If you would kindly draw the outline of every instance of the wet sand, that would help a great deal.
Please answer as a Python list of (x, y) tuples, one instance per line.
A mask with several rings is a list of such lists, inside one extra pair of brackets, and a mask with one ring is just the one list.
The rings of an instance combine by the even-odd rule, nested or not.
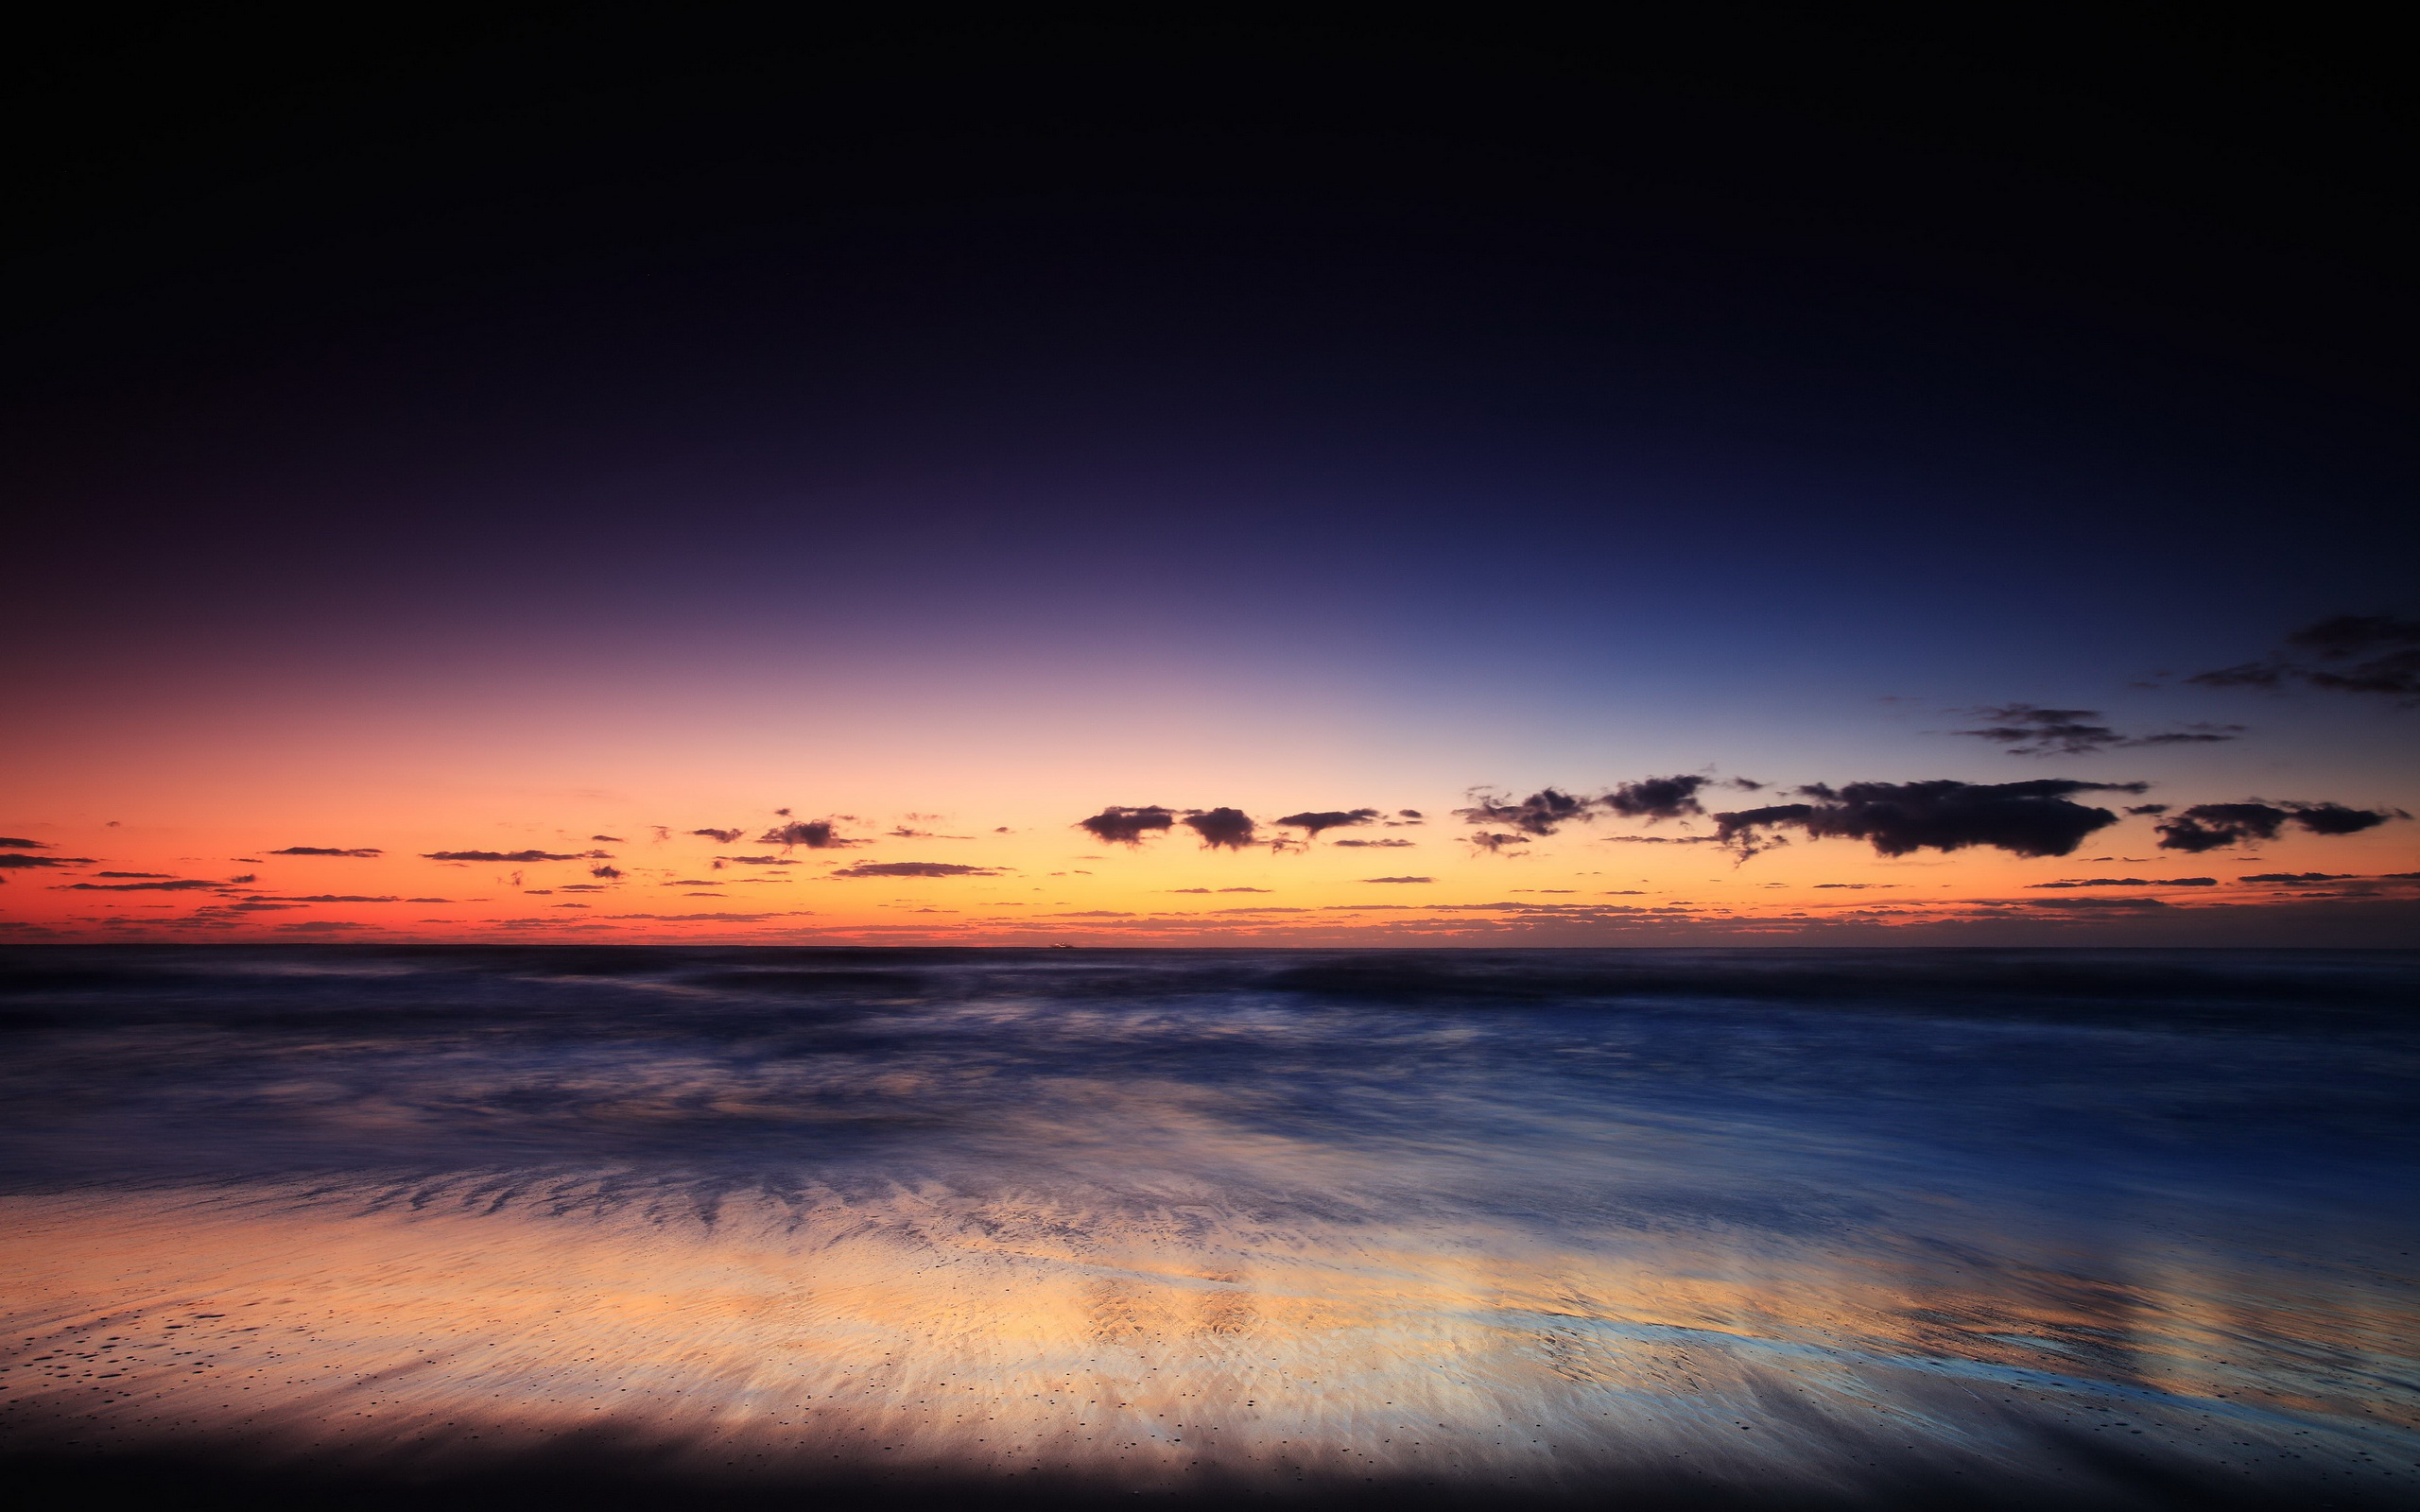
[[(114, 1023), (83, 1044), (184, 1052), (185, 1085), (221, 1090), (185, 1145), (78, 1172), (60, 1154), (0, 1199), (0, 1447), (20, 1473), (85, 1487), (121, 1480), (231, 1501), (517, 1500), (576, 1485), (584, 1503), (793, 1499), (1581, 1502), (1647, 1505), (2404, 1505), (2420, 1484), (2408, 1216), (2351, 1199), (2342, 1170), (2282, 1179), (2226, 1135), (2100, 1159), (1992, 1127), (2015, 1049), (2004, 1020), (1984, 1033), (1997, 1067), (1943, 1088), (1858, 1086), (1839, 1036), (1909, 1035), (1905, 1019), (1849, 1022), (1739, 1005), (1586, 1012), (1424, 1007), (1395, 1043), (1369, 1035), (1371, 1007), (1305, 1007), (1249, 992), (1011, 1003), (998, 983), (850, 1006), (852, 1032), (884, 1019), (887, 1051), (703, 1062), (697, 1044), (615, 1027), (612, 1054), (556, 1030), (505, 1046), (321, 1018), (301, 1039), (217, 1017), (207, 1034)], [(1268, 1078), (1358, 1042), (1360, 1068), (1279, 1111)], [(1832, 1064), (1788, 1085), (1709, 1075), (1780, 1036), (1780, 1067), (1829, 1050)], [(130, 1115), (123, 1085), (27, 1131), (36, 1143)], [(652, 1124), (677, 1132), (671, 1145), (600, 1162), (567, 1158)], [(1259, 1049), (1219, 1074), (1173, 1074), (1239, 1029)], [(2065, 1122), (2106, 1144), (2114, 1104), (2076, 1102), (2070, 1072)], [(1547, 1057), (1613, 1044), (1620, 1069), (1572, 1078)], [(161, 1142), (160, 1094), (103, 1152)], [(2022, 1039), (2072, 1054), (2078, 1030), (2026, 1022)], [(2234, 1040), (2202, 1054), (2256, 1060), (2275, 1050)], [(1707, 1060), (1661, 1044), (1677, 1022)], [(2208, 1102), (2224, 1068), (2190, 1067)], [(59, 1032), (52, 1072), (81, 1065)]]

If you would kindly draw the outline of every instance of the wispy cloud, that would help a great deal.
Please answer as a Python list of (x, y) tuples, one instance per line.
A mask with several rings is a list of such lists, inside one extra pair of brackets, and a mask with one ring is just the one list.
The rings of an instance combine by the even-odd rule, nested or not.
[[(772, 919), (811, 915), (810, 909), (767, 912), (706, 912), (670, 915), (651, 913), (616, 914), (605, 917), (618, 920), (645, 920), (681, 922), (756, 922)], [(553, 924), (558, 920), (524, 920), (523, 922)]]
[(830, 877), (857, 879), (877, 878), (939, 878), (971, 876), (988, 877), (1001, 875), (1001, 868), (955, 864), (925, 862), (892, 862), (889, 863), (862, 863), (836, 869), (828, 873)]
[(2173, 886), (2207, 886), (2216, 885), (2216, 878), (2204, 876), (2160, 879), (2120, 878), (2066, 879), (2028, 885), (2031, 889), (2065, 889), (2118, 887)]
[(508, 852), (486, 850), (463, 850), (423, 853), (423, 858), (441, 861), (518, 864), (597, 859), (602, 860), (612, 859), (610, 853), (599, 850), (573, 853), (556, 853), (533, 850)]
[(173, 892), (219, 888), (225, 884), (203, 880), (182, 879), (178, 880), (104, 884), (85, 882), (68, 885), (58, 885), (53, 890), (98, 891), (103, 892), (138, 892), (142, 891)]
[(2420, 705), (2420, 620), (2389, 615), (2347, 615), (2333, 616), (2305, 627), (2289, 636), (2284, 650), (2264, 660), (2196, 674), (2186, 680), (2203, 686), (2276, 688), (2291, 680), (2336, 692), (2389, 697), (2402, 703)]
[(2093, 754), (2106, 749), (2221, 743), (2238, 739), (2246, 728), (2239, 725), (2193, 724), (2177, 730), (2144, 736), (2127, 736), (2100, 721), (2106, 716), (2097, 710), (2049, 708), (2022, 703), (1975, 708), (1966, 713), (1995, 722), (1979, 728), (1954, 730), (1949, 733), (2001, 744), (2011, 755), (2037, 757)]

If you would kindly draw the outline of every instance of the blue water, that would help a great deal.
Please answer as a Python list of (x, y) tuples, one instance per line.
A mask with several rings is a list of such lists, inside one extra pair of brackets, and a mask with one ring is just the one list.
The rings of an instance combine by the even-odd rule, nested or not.
[(0, 1451), (91, 1463), (199, 1455), (217, 1467), (467, 1486), (578, 1434), (682, 1494), (880, 1480), (977, 1497), (1018, 1486), (1167, 1496), (1461, 1495), (1806, 1504), (2411, 1505), (2418, 1484), (2420, 952), (1355, 952), (42, 947), (0, 954), (0, 1197), (12, 1230)]

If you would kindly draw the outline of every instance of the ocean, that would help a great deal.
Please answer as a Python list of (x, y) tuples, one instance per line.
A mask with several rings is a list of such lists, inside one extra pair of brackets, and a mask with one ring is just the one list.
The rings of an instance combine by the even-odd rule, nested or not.
[(2420, 1505), (2420, 951), (1253, 951), (313, 946), (0, 950), (0, 1467), (25, 1486), (147, 1491), (193, 1504), (661, 1503), (1587, 1503), (1637, 1507), (2377, 1507)]

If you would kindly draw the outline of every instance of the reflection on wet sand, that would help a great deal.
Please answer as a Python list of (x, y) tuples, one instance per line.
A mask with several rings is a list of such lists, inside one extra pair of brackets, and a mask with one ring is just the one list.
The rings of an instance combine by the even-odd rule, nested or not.
[(1897, 1488), (1972, 1483), (1979, 1498), (2094, 1498), (2134, 1481), (2240, 1491), (2307, 1484), (2318, 1465), (2352, 1498), (2411, 1486), (2411, 1469), (2374, 1457), (2414, 1441), (2377, 1420), (2395, 1318), (2360, 1295), (2264, 1295), (2260, 1278), (2180, 1269), (2132, 1286), (1970, 1257), (1797, 1255), (1760, 1268), (1738, 1255), (1670, 1244), (1556, 1252), (1516, 1233), (1444, 1223), (1274, 1229), (1197, 1211), (1168, 1213), (1157, 1233), (1068, 1224), (1040, 1204), (961, 1203), (938, 1191), (805, 1207), (763, 1197), (725, 1201), (712, 1220), (583, 1207), (579, 1181), (561, 1178), (501, 1201), (492, 1189), (21, 1197), (6, 1203), (9, 1436), (126, 1452), (241, 1447), (273, 1463), (445, 1480), (567, 1443), (593, 1446), (686, 1483), (882, 1478), (1011, 1486), (1038, 1478), (1102, 1490), (1326, 1490), (1349, 1485), (1544, 1492), (1628, 1485), (1887, 1500)]

